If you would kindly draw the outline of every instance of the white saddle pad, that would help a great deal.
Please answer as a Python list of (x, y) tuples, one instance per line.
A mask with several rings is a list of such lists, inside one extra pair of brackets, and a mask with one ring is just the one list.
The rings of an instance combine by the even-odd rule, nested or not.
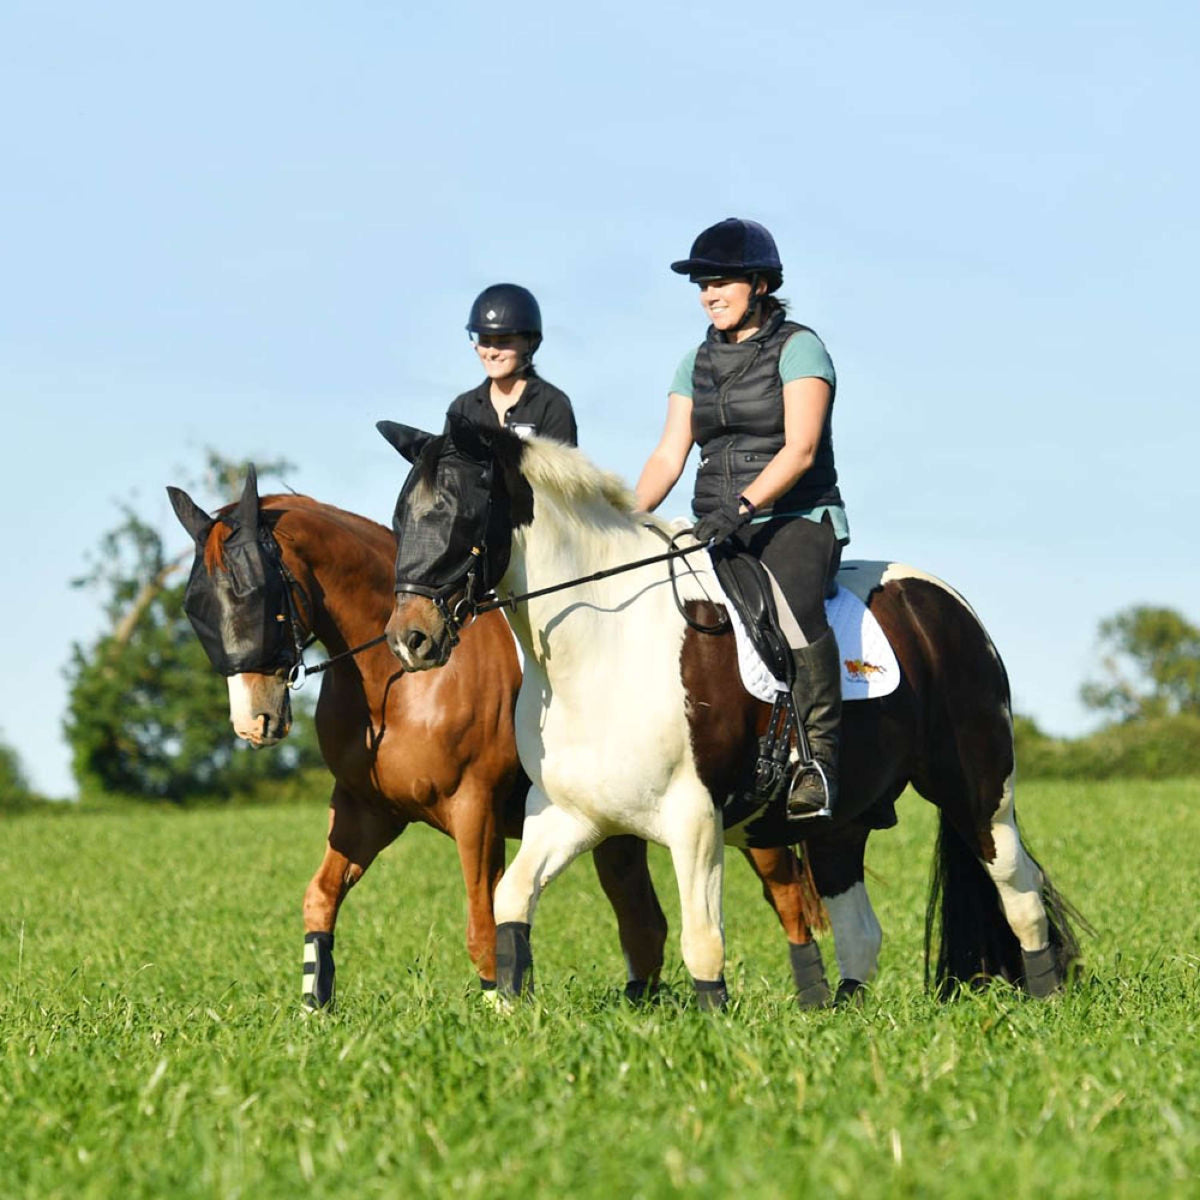
[[(874, 699), (888, 695), (899, 685), (900, 671), (895, 655), (876, 619), (858, 596), (839, 584), (836, 594), (825, 602), (828, 622), (838, 643), (842, 667), (842, 693), (844, 701)], [(740, 617), (726, 600), (726, 608), (733, 624), (743, 685), (753, 697), (770, 703), (778, 691), (784, 690), (785, 685), (773, 676), (751, 642)]]

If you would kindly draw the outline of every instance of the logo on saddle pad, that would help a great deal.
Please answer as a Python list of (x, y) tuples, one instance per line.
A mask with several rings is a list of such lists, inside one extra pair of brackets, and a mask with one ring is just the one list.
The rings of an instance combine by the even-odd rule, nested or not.
[(862, 659), (852, 658), (843, 660), (843, 664), (847, 674), (852, 680), (865, 681), (874, 676), (882, 676), (886, 674), (887, 666), (874, 664)]

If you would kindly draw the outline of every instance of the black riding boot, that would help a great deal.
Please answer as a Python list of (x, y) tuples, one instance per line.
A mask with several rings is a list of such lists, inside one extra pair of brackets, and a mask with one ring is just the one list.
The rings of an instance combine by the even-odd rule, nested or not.
[(804, 726), (812, 758), (798, 765), (787, 801), (787, 816), (793, 820), (831, 816), (837, 795), (841, 710), (842, 706), (840, 654), (832, 629), (827, 631), (812, 644), (792, 651), (796, 672), (793, 695), (798, 715)]

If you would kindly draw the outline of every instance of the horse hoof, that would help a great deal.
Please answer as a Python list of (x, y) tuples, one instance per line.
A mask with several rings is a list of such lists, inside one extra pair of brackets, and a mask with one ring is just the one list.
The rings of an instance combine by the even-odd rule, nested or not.
[(482, 1001), (486, 1007), (496, 1013), (503, 1015), (509, 1015), (515, 1011), (514, 999), (496, 989), (491, 989), (480, 992)]
[(511, 998), (533, 993), (533, 962), (530, 941), (531, 925), (523, 922), (503, 922), (496, 927), (496, 958), (497, 992)]
[(864, 982), (853, 979), (842, 979), (839, 983), (834, 999), (834, 1004), (837, 1008), (850, 1006), (863, 1007), (868, 989)]
[(1057, 957), (1053, 946), (1049, 945), (1040, 950), (1031, 952), (1021, 950), (1026, 988), (1031, 997), (1038, 999), (1046, 999), (1061, 989), (1062, 981), (1058, 968)]
[(724, 1010), (728, 1003), (728, 995), (724, 978), (712, 981), (693, 979), (698, 1007), (701, 1011), (709, 1012)]
[(654, 1003), (658, 997), (659, 985), (645, 980), (630, 980), (625, 984), (623, 994), (626, 1001), (634, 1005), (640, 1006)]

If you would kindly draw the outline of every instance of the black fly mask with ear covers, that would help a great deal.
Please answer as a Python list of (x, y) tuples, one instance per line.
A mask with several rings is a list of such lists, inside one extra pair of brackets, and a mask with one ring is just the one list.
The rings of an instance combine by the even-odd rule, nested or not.
[(491, 504), (497, 465), (487, 431), (454, 415), (440, 438), (393, 422), (381, 421), (376, 426), (393, 447), (414, 465), (397, 499), (392, 525), (398, 541), (395, 582), (395, 591), (414, 593), (434, 600), (454, 634), (471, 612), (475, 603), (496, 584), (507, 568), (512, 531), (502, 507)]
[[(184, 609), (212, 665), (221, 675), (230, 676), (246, 672), (270, 674), (293, 667), (299, 660), (304, 646), (299, 634), (290, 580), (270, 525), (260, 515), (255, 468), (251, 464), (243, 493), (236, 509), (217, 519), (210, 518), (179, 488), (167, 488), (175, 513), (196, 542), (196, 555), (184, 598)], [(223, 543), (221, 564), (210, 573), (205, 562), (205, 543), (218, 519), (232, 531)]]

